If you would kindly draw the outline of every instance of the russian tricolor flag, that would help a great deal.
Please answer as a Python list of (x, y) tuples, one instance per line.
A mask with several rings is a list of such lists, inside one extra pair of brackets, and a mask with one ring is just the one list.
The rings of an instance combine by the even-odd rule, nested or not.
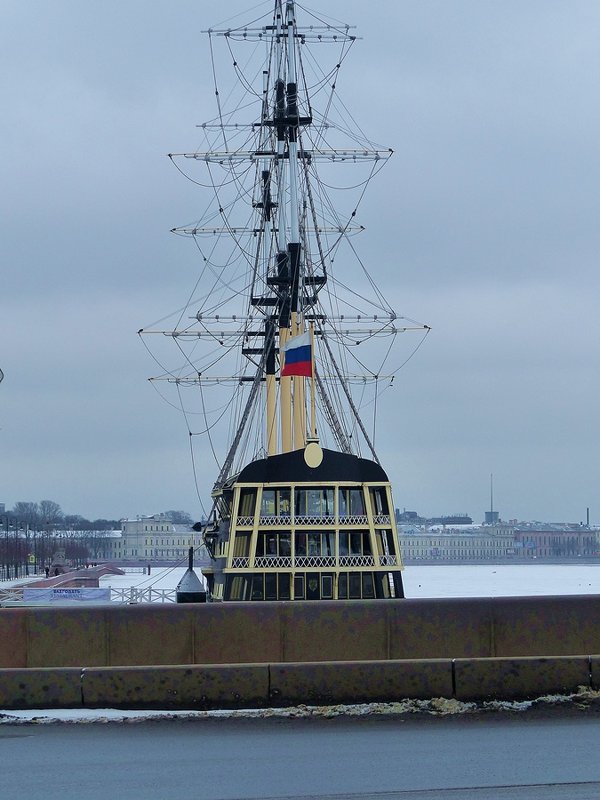
[(284, 364), (281, 373), (281, 377), (292, 376), (297, 376), (312, 377), (312, 366), (310, 332), (306, 332), (302, 334), (291, 338), (286, 343), (284, 347)]

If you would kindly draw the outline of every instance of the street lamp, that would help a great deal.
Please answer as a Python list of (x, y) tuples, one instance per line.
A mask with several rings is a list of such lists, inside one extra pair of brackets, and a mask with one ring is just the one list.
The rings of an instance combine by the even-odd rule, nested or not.
[(29, 577), (29, 523), (25, 523), (25, 575)]
[(5, 532), (4, 547), (3, 562), (5, 577), (8, 581), (9, 576), (8, 555), (8, 539), (9, 519), (6, 515), (5, 520)]
[(13, 565), (13, 577), (18, 579), (19, 575), (20, 551), (19, 528), (19, 523), (15, 520), (13, 525), (14, 535), (14, 542), (12, 555)]
[(37, 531), (37, 527), (34, 527), (33, 532), (33, 554), (34, 558), (33, 562), (34, 566), (34, 574), (37, 575), (38, 573), (38, 554)]

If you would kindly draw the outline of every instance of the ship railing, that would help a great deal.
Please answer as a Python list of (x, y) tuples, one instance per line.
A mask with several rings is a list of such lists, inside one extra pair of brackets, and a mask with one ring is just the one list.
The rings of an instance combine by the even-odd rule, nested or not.
[[(280, 516), (270, 515), (262, 516), (258, 518), (258, 523), (262, 528), (287, 527), (291, 525), (335, 525), (337, 519), (331, 514), (326, 515), (312, 514), (307, 514), (292, 516), (289, 514), (284, 514)], [(238, 517), (237, 522), (238, 526), (250, 526), (254, 525), (254, 517)], [(368, 518), (364, 517), (342, 517), (343, 521), (351, 520), (350, 524), (366, 524)], [(358, 522), (354, 523), (355, 518)]]
[(375, 566), (375, 558), (371, 555), (344, 555), (339, 558), (340, 566)]
[(294, 525), (316, 525), (320, 526), (325, 525), (334, 525), (336, 522), (336, 518), (332, 515), (304, 515), (300, 516), (298, 515), (294, 517)]
[(336, 560), (335, 556), (320, 555), (322, 556), (296, 556), (294, 563), (294, 566), (299, 567), (336, 567)]
[[(376, 566), (376, 559), (371, 555), (342, 555), (337, 559), (332, 555), (296, 555), (294, 559), (290, 556), (267, 555), (255, 557), (253, 565), (257, 568), (284, 568), (353, 566), (362, 567)], [(398, 566), (398, 560), (396, 556), (387, 554), (377, 556), (379, 566)], [(232, 569), (250, 569), (250, 557), (233, 557), (232, 562)]]
[(292, 558), (289, 556), (256, 556), (254, 562), (256, 567), (261, 568), (290, 568), (292, 565)]
[[(344, 525), (368, 525), (369, 520), (367, 515), (341, 515), (337, 518), (333, 515), (297, 515), (293, 516), (289, 515), (260, 515), (258, 524), (262, 527), (277, 527), (288, 526), (291, 524), (299, 526), (304, 525), (333, 525), (337, 523)], [(254, 524), (254, 516), (237, 516), (237, 526), (245, 526), (252, 527)], [(373, 520), (375, 525), (384, 525), (388, 526), (392, 523), (389, 515), (376, 515)]]
[(285, 526), (289, 527), (291, 519), (290, 515), (272, 516), (268, 515), (260, 516), (259, 521), (260, 526), (266, 527), (269, 526)]

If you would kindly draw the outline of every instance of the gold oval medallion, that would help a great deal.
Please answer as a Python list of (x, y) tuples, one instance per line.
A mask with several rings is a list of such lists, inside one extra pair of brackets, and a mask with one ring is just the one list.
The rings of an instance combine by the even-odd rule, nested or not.
[(323, 451), (318, 442), (312, 441), (307, 444), (304, 451), (304, 459), (307, 465), (311, 468), (316, 468), (322, 463), (323, 457)]

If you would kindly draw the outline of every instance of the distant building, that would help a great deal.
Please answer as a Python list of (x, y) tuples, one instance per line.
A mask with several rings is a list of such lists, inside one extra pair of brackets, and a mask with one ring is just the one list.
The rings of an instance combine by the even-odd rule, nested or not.
[(399, 509), (395, 509), (395, 517), (397, 523), (406, 522), (423, 522), (422, 518), (414, 511), (406, 511), (400, 512)]
[(163, 513), (150, 516), (140, 516), (134, 519), (124, 519), (121, 523), (121, 533), (110, 538), (106, 543), (106, 559), (114, 561), (141, 561), (145, 562), (162, 561), (184, 562), (187, 557), (190, 546), (201, 549), (200, 558), (204, 555), (205, 550), (200, 533), (191, 530), (189, 526), (173, 524)]
[(423, 526), (415, 524), (399, 524), (399, 537), (402, 556), (405, 561), (494, 561), (534, 559), (558, 559), (584, 557), (600, 557), (600, 531), (581, 524), (557, 523), (518, 523), (514, 520), (508, 523), (500, 522), (494, 525), (453, 527), (441, 526)]
[(462, 513), (430, 518), (424, 518), (419, 516), (417, 512), (405, 510), (401, 513), (398, 508), (394, 510), (397, 524), (403, 523), (420, 524), (428, 526), (441, 524), (446, 526), (461, 525), (471, 525), (473, 522), (472, 518), (466, 513)]
[(473, 519), (466, 513), (462, 514), (457, 514), (432, 518), (428, 518), (426, 521), (426, 525), (440, 525), (445, 526), (468, 525), (472, 525)]
[(400, 546), (403, 559), (407, 561), (442, 561), (450, 562), (511, 560), (515, 554), (514, 527), (501, 525), (492, 527), (470, 526), (449, 528), (442, 525), (425, 529), (407, 529), (399, 531)]
[(519, 525), (515, 530), (515, 547), (520, 557), (527, 558), (570, 557), (595, 556), (600, 554), (599, 538), (600, 532), (581, 524), (553, 523), (531, 523)]

